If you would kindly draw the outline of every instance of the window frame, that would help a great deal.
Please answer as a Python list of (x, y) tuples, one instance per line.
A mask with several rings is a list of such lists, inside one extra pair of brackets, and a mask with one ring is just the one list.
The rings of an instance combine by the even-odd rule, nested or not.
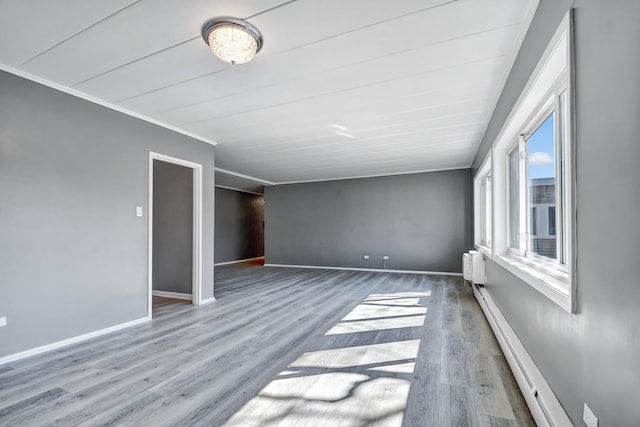
[(526, 206), (523, 202), (522, 193), (527, 188), (523, 186), (524, 181), (522, 177), (523, 163), (523, 157), (522, 152), (523, 140), (522, 135), (518, 137), (517, 142), (510, 147), (507, 151), (506, 161), (507, 163), (506, 168), (507, 192), (511, 189), (510, 156), (516, 151), (518, 168), (517, 174), (518, 178), (518, 192), (517, 196), (518, 208), (518, 247), (516, 248), (511, 246), (511, 238), (510, 234), (511, 228), (511, 218), (510, 214), (512, 206), (511, 205), (510, 194), (507, 195), (507, 225), (508, 235), (507, 246), (508, 252), (515, 255), (524, 256), (526, 247), (526, 231), (523, 232), (522, 225), (526, 220)]
[[(569, 242), (563, 234), (558, 234), (558, 230), (564, 230), (563, 222), (569, 220), (562, 214), (568, 210), (564, 205), (566, 201), (563, 196), (565, 192), (566, 179), (565, 174), (570, 172), (562, 169), (562, 161), (568, 148), (565, 144), (565, 136), (562, 131), (569, 123), (565, 122), (571, 119), (562, 110), (560, 99), (568, 91), (566, 79), (562, 77), (552, 86), (549, 94), (538, 111), (534, 111), (520, 136), (519, 151), (525, 154), (520, 156), (522, 161), (519, 166), (520, 180), (520, 190), (525, 192), (519, 194), (521, 201), (521, 210), (524, 205), (526, 218), (521, 217), (520, 228), (524, 224), (526, 228), (524, 245), (521, 244), (520, 256), (525, 258), (533, 263), (539, 264), (540, 268), (558, 270), (549, 272), (553, 274), (567, 274), (569, 270), (565, 256), (566, 246)], [(556, 209), (556, 258), (554, 259), (535, 253), (529, 248), (533, 234), (532, 230), (531, 213), (533, 209), (528, 202), (531, 198), (530, 187), (528, 186), (529, 172), (527, 160), (528, 152), (528, 141), (552, 114), (554, 118), (554, 160), (556, 187), (554, 198)]]
[[(493, 219), (493, 196), (489, 202), (489, 209), (487, 210), (486, 190), (487, 178), (489, 179), (491, 195), (493, 195), (493, 186), (491, 176), (491, 156), (489, 155), (482, 164), (478, 173), (474, 179), (474, 239), (475, 247), (486, 256), (492, 257), (493, 235), (494, 228)], [(487, 232), (486, 227), (487, 221), (491, 224), (490, 231), (491, 235), (488, 243), (487, 241)], [(489, 214), (490, 218), (487, 218), (487, 213)]]
[[(575, 187), (576, 183), (575, 150), (575, 124), (573, 36), (573, 16), (570, 10), (563, 20), (550, 42), (497, 136), (487, 156), (474, 178), (474, 183), (484, 177), (487, 171), (486, 164), (491, 162), (493, 235), (491, 253), (493, 260), (569, 312), (575, 313), (576, 275), (576, 210)], [(528, 172), (526, 153), (528, 137), (544, 122), (553, 111), (554, 115), (556, 186), (555, 196), (556, 216), (556, 260), (528, 251), (529, 241), (524, 234), (529, 233), (530, 199), (527, 176)], [(510, 198), (510, 155), (518, 149), (518, 166), (519, 246), (512, 245)], [(474, 186), (474, 194), (479, 195), (480, 186)], [(476, 246), (482, 251), (481, 242), (476, 238)], [(546, 229), (540, 231), (546, 234)]]
[(481, 244), (485, 247), (490, 249), (492, 246), (492, 229), (493, 231), (492, 222), (492, 195), (491, 172), (489, 171), (483, 178), (481, 183), (482, 189), (482, 212), (483, 218), (482, 225), (483, 223), (482, 231)]

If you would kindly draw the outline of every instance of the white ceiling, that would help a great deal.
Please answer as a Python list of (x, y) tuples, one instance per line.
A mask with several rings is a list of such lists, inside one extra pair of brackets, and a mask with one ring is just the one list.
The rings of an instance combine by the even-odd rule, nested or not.
[[(0, 0), (0, 62), (4, 69), (35, 78), (155, 120), (206, 140), (216, 142), (216, 164), (220, 168), (275, 183), (393, 174), (468, 167), (475, 154), (538, 0), (206, 0)], [(214, 57), (200, 36), (200, 27), (209, 17), (228, 15), (247, 19), (261, 30), (266, 43), (253, 62), (233, 68)]]

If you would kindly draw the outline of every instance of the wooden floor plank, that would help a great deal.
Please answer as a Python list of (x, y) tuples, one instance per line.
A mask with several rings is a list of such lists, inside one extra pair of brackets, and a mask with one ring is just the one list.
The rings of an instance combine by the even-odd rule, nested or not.
[(472, 391), (477, 412), (484, 415), (505, 419), (515, 420), (515, 416), (499, 374), (493, 358), (485, 355), (481, 354), (474, 358), (474, 363), (471, 370), (474, 377)]
[(512, 372), (509, 367), (504, 355), (493, 356), (501, 382), (504, 388), (516, 421), (516, 425), (523, 427), (535, 427), (536, 424), (517, 385), (517, 384)]
[(153, 321), (0, 367), (0, 426), (58, 426), (217, 426), (221, 425), (262, 426), (373, 426), (476, 425), (496, 426), (533, 425), (531, 416), (470, 288), (459, 277), (268, 267), (241, 264), (216, 267), (215, 303), (199, 307), (180, 300), (154, 297)]
[(438, 390), (438, 421), (437, 425), (441, 427), (470, 427), (477, 424), (477, 415), (473, 406), (473, 401), (470, 389), (466, 387), (446, 384), (440, 384)]

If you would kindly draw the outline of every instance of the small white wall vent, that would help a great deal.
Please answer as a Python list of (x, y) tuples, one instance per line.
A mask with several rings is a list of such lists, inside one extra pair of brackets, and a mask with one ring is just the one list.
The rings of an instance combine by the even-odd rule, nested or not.
[(484, 257), (480, 252), (476, 251), (471, 251), (468, 253), (463, 254), (463, 278), (466, 280), (476, 284), (484, 285), (485, 271)]
[(472, 281), (472, 258), (471, 254), (467, 253), (464, 253), (463, 256), (462, 260), (463, 264), (463, 276), (464, 280), (468, 281)]

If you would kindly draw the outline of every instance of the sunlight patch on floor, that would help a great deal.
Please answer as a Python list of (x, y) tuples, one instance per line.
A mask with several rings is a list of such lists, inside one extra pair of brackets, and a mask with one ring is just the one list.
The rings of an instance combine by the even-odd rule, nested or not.
[[(225, 426), (346, 426), (376, 426), (401, 427), (416, 360), (420, 346), (420, 339), (414, 339), (359, 345), (348, 336), (356, 337), (358, 333), (423, 326), (427, 308), (420, 300), (431, 295), (430, 291), (381, 294), (371, 294), (326, 333), (327, 348), (303, 353), (226, 422)], [(341, 347), (335, 348), (337, 342), (343, 343)], [(346, 338), (335, 337), (341, 334)]]
[(228, 426), (256, 427), (261, 426), (289, 426), (293, 427), (308, 426), (376, 426), (401, 427), (403, 419), (403, 414), (410, 386), (409, 380), (393, 378), (375, 378), (368, 381), (366, 375), (343, 373), (324, 374), (287, 380), (277, 380), (271, 383), (224, 424)]
[(429, 289), (428, 291), (418, 292), (406, 292), (394, 293), (374, 294), (370, 294), (365, 300), (365, 302), (368, 302), (382, 300), (400, 299), (405, 298), (416, 298), (427, 297), (431, 296), (431, 292)]
[(310, 352), (303, 354), (289, 366), (290, 368), (303, 367), (328, 368), (343, 368), (372, 365), (377, 364), (388, 364), (399, 361), (405, 361), (408, 359), (414, 359), (417, 355), (420, 343), (420, 340), (410, 340), (386, 343), (357, 346), (333, 349)]
[(325, 334), (328, 335), (342, 334), (422, 326), (428, 308), (420, 305), (420, 298), (431, 296), (431, 291), (426, 292), (410, 292), (369, 295), (362, 303), (357, 306)]
[(354, 308), (351, 312), (344, 317), (341, 321), (360, 320), (373, 319), (387, 317), (413, 315), (423, 315), (427, 312), (427, 307), (413, 306), (403, 307), (405, 306), (393, 306), (371, 305), (363, 303)]
[(410, 374), (414, 372), (415, 366), (415, 362), (407, 362), (409, 363), (387, 364), (389, 365), (376, 366), (368, 368), (366, 370), (377, 371), (395, 373), (403, 373)]
[(328, 331), (325, 335), (329, 335), (344, 334), (371, 331), (382, 330), (411, 327), (418, 327), (423, 325), (425, 316), (422, 313), (421, 315), (402, 317), (395, 317), (376, 319), (347, 322), (342, 322), (337, 324)]

